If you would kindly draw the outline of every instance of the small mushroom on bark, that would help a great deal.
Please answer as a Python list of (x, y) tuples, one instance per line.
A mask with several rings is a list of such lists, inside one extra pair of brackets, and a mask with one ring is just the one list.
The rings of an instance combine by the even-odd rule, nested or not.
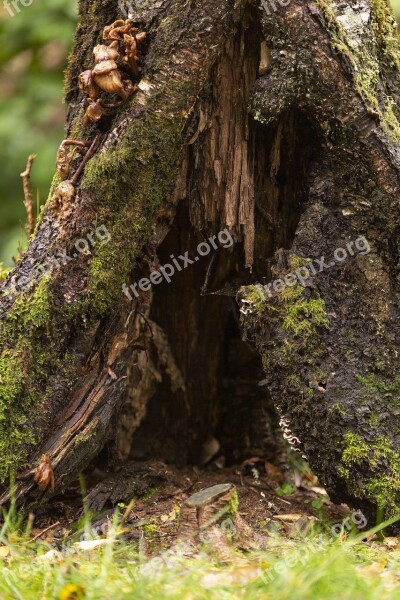
[(127, 21), (119, 20), (116, 21), (110, 25), (105, 27), (103, 31), (103, 40), (119, 40), (123, 39), (124, 35), (127, 34), (133, 35), (139, 30), (131, 25), (129, 18)]
[(129, 67), (133, 75), (136, 76), (140, 73), (139, 64), (140, 60), (138, 54), (138, 48), (137, 43), (135, 38), (127, 35), (124, 35), (124, 41), (126, 50), (126, 54), (122, 59)]
[(38, 484), (39, 490), (43, 492), (49, 487), (50, 487), (51, 492), (54, 492), (55, 484), (55, 478), (54, 473), (49, 456), (43, 453), (39, 465), (36, 470), (34, 476), (34, 481)]
[(93, 79), (92, 72), (91, 70), (86, 70), (79, 75), (78, 79), (78, 83), (79, 89), (85, 93), (94, 101), (99, 95), (99, 90), (95, 83)]
[(92, 72), (93, 78), (97, 86), (104, 91), (111, 94), (116, 93), (124, 99), (127, 97), (123, 85), (121, 74), (115, 61), (119, 57), (119, 53), (115, 48), (111, 48), (103, 45), (97, 45), (93, 51), (95, 58), (96, 64)]
[(84, 121), (84, 125), (86, 125), (91, 121), (97, 123), (106, 113), (103, 107), (101, 99), (93, 100), (90, 97), (88, 100), (89, 104), (87, 109), (85, 113)]

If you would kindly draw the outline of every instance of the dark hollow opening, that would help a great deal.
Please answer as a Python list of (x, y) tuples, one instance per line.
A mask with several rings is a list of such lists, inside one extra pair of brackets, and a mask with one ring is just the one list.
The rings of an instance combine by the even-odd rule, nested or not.
[[(303, 148), (317, 148), (312, 130), (301, 114), (289, 112), (278, 125), (266, 127), (249, 118), (249, 129), (254, 148), (255, 216), (255, 258), (252, 270), (245, 267), (244, 245), (240, 240), (228, 247), (219, 247), (175, 274), (170, 282), (154, 286), (150, 316), (165, 332), (172, 353), (186, 384), (185, 390), (172, 390), (170, 378), (165, 372), (148, 404), (145, 418), (133, 435), (131, 457), (136, 459), (159, 458), (178, 465), (207, 463), (213, 455), (222, 456), (227, 464), (261, 454), (272, 460), (282, 452), (282, 434), (279, 427), (279, 417), (269, 398), (260, 356), (242, 337), (239, 324), (240, 313), (235, 295), (241, 286), (269, 282), (273, 276), (271, 268), (277, 249), (291, 247), (308, 192), (307, 179), (314, 152)], [(212, 223), (193, 226), (193, 205), (197, 198), (191, 194), (190, 199), (180, 202), (173, 225), (157, 252), (160, 265), (165, 265), (186, 251), (192, 259), (197, 255), (197, 245), (224, 228)], [(200, 150), (192, 149), (191, 161), (194, 166), (202, 148), (200, 140)], [(201, 173), (196, 173), (193, 166), (192, 180), (201, 178)]]

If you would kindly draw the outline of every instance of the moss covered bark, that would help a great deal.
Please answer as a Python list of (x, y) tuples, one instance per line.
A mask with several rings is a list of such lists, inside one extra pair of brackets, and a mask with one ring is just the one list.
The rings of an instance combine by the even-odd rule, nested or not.
[[(243, 317), (243, 329), (261, 353), (272, 398), (302, 444), (302, 449), (334, 499), (363, 503), (372, 511), (376, 506), (394, 512), (399, 503), (398, 472), (398, 334), (397, 330), (399, 233), (398, 199), (400, 162), (398, 113), (399, 53), (388, 4), (385, 0), (362, 0), (357, 11), (352, 4), (323, 1), (293, 0), (286, 8), (268, 13), (254, 2), (250, 18), (259, 20), (271, 51), (271, 63), (254, 85), (249, 104), (252, 121), (245, 120), (243, 146), (254, 140), (245, 167), (254, 171), (245, 181), (256, 181), (257, 202), (265, 224), (254, 231), (255, 267), (239, 296), (250, 308)], [(144, 294), (134, 307), (123, 301), (121, 288), (139, 264), (154, 257), (157, 226), (168, 229), (174, 212), (176, 182), (181, 186), (180, 197), (197, 195), (182, 175), (183, 149), (188, 138), (199, 140), (191, 156), (202, 165), (201, 134), (209, 126), (208, 110), (218, 124), (207, 87), (213, 69), (241, 21), (247, 2), (170, 0), (162, 3), (141, 2), (136, 21), (150, 33), (139, 94), (124, 104), (113, 119), (102, 124), (99, 150), (86, 168), (73, 203), (63, 207), (57, 217), (45, 210), (26, 255), (3, 283), (0, 324), (0, 478), (6, 482), (10, 471), (36, 465), (43, 450), (51, 456), (59, 489), (99, 451), (110, 434), (110, 424), (125, 395), (128, 360), (137, 339), (131, 315), (147, 311), (150, 300)], [(66, 87), (70, 110), (67, 135), (91, 140), (97, 132), (95, 126), (82, 128), (83, 102), (76, 85), (77, 73), (91, 65), (91, 50), (100, 40), (102, 27), (120, 16), (116, 0), (101, 3), (84, 0)], [(72, 251), (74, 241), (97, 227), (105, 224), (112, 237), (108, 243), (44, 276), (32, 288), (12, 298), (11, 287), (60, 246)], [(329, 257), (362, 235), (369, 241), (370, 253), (349, 253), (345, 262), (280, 291), (260, 296), (254, 272), (263, 284), (276, 277), (283, 278), (312, 259)], [(279, 259), (271, 270), (270, 257), (283, 244), (286, 262)], [(246, 215), (250, 216), (255, 200), (247, 190)], [(272, 226), (267, 212), (271, 206), (275, 212)], [(30, 482), (19, 489), (22, 494), (30, 488)], [(301, 139), (307, 140), (307, 149), (301, 150)], [(255, 147), (260, 156), (250, 160)], [(216, 216), (211, 227), (220, 225)]]
[[(250, 303), (250, 314), (243, 318), (248, 337), (256, 342), (263, 356), (273, 399), (302, 443), (301, 447), (334, 498), (364, 505), (366, 510), (393, 513), (399, 510), (398, 353), (398, 253), (399, 127), (398, 118), (399, 45), (389, 4), (384, 1), (365, 1), (357, 5), (318, 0), (308, 5), (297, 1), (277, 18), (265, 15), (264, 28), (274, 47), (271, 73), (257, 84), (251, 106), (256, 118), (265, 122), (275, 122), (284, 107), (296, 105), (309, 115), (320, 154), (310, 169), (308, 195), (292, 246), (288, 270), (278, 262), (272, 274), (279, 279), (294, 271), (293, 254), (300, 265), (324, 257), (329, 264), (338, 248), (345, 249), (346, 257), (342, 264), (311, 272), (302, 285), (260, 296), (260, 287), (244, 289), (239, 297)], [(371, 252), (350, 254), (347, 246), (361, 235), (368, 239)], [(280, 72), (290, 72), (289, 90), (280, 88)], [(297, 24), (296, 31), (284, 27), (289, 22)], [(272, 91), (274, 98), (272, 104), (267, 100)]]
[[(122, 335), (124, 350), (129, 351), (124, 327), (130, 308), (121, 309), (122, 287), (133, 270), (136, 257), (151, 233), (155, 213), (172, 194), (179, 167), (179, 161), (193, 105), (238, 18), (240, 6), (233, 7), (232, 2), (187, 2), (175, 1), (154, 9), (152, 3), (142, 3), (136, 18), (149, 33), (149, 44), (142, 75), (143, 86), (138, 94), (122, 107), (113, 121), (104, 128), (100, 148), (86, 169), (72, 206), (63, 206), (56, 218), (45, 209), (31, 245), (14, 272), (7, 279), (2, 290), (3, 312), (0, 324), (0, 448), (0, 480), (6, 483), (9, 474), (36, 463), (44, 446), (50, 455), (59, 480), (83, 467), (105, 442), (105, 434), (115, 406), (124, 393), (126, 360), (114, 367), (115, 383), (107, 382), (108, 357), (111, 352), (115, 361), (113, 341)], [(117, 1), (97, 3), (82, 0), (75, 47), (70, 62), (67, 83), (67, 99), (71, 102), (68, 132), (79, 139), (92, 139), (96, 126), (82, 128), (83, 100), (77, 90), (77, 74), (92, 64), (92, 49), (100, 40), (102, 28), (120, 16)], [(13, 297), (13, 284), (43, 261), (45, 256), (59, 247), (71, 249), (74, 241), (100, 225), (105, 225), (111, 236), (109, 243), (97, 246), (90, 257), (81, 256), (62, 269), (56, 269), (42, 277), (38, 283)], [(80, 409), (95, 392), (98, 406), (89, 423), (76, 421), (68, 408), (70, 404)], [(70, 423), (61, 417), (70, 414)]]

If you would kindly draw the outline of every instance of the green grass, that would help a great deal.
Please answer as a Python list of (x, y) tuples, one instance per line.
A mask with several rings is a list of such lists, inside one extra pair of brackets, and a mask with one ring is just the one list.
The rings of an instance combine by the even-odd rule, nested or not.
[[(17, 532), (9, 519), (0, 535), (0, 599), (44, 600), (48, 599), (77, 600), (141, 599), (145, 600), (162, 598), (179, 600), (244, 598), (249, 599), (308, 600), (380, 600), (400, 598), (400, 550), (390, 550), (380, 541), (365, 543), (357, 535), (350, 539), (343, 537), (333, 540), (326, 534), (315, 532), (302, 539), (288, 539), (275, 534), (269, 537), (268, 550), (247, 553), (231, 550), (228, 558), (219, 559), (215, 544), (203, 547), (194, 557), (187, 558), (181, 544), (152, 557), (142, 545), (124, 540), (127, 528), (123, 523), (115, 524), (104, 539), (104, 546), (87, 551), (76, 546), (73, 538), (58, 551), (44, 542), (29, 543), (30, 532), (21, 533), (22, 521), (15, 522), (18, 527)], [(85, 524), (86, 536), (90, 538), (90, 527)]]
[[(87, 599), (169, 598), (173, 599), (230, 598), (277, 598), (281, 600), (307, 599), (380, 600), (400, 597), (400, 585), (398, 578), (400, 563), (400, 554), (397, 550), (389, 554), (366, 544), (352, 545), (336, 542), (318, 551), (307, 551), (309, 545), (281, 540), (280, 546), (268, 552), (239, 555), (228, 563), (222, 564), (213, 556), (203, 551), (195, 558), (187, 559), (173, 552), (151, 559), (138, 553), (136, 548), (116, 541), (102, 548), (88, 552), (70, 550), (54, 561), (43, 558), (46, 548), (18, 550), (12, 545), (10, 558), (4, 559), (0, 569), (0, 598), (43, 599), (83, 597)], [(67, 594), (69, 590), (76, 591), (75, 596)]]

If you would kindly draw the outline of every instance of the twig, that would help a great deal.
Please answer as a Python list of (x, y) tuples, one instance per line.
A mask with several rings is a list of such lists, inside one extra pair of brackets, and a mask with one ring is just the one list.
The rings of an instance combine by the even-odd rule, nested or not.
[(86, 147), (90, 147), (91, 145), (91, 143), (87, 141), (82, 141), (67, 139), (65, 139), (61, 144), (61, 146), (69, 146)]
[(33, 234), (35, 226), (32, 192), (29, 185), (30, 175), (32, 167), (33, 162), (37, 155), (33, 154), (28, 157), (26, 168), (26, 170), (20, 174), (23, 180), (24, 200), (24, 204), (26, 209), (28, 222), (27, 224), (27, 228), (29, 236)]
[(97, 134), (90, 146), (83, 159), (79, 167), (69, 182), (74, 186), (75, 186), (87, 163), (95, 154), (96, 148), (102, 134)]
[(57, 521), (57, 522), (51, 525), (37, 534), (31, 541), (32, 542), (36, 541), (39, 538), (50, 530), (60, 525), (60, 521)]

